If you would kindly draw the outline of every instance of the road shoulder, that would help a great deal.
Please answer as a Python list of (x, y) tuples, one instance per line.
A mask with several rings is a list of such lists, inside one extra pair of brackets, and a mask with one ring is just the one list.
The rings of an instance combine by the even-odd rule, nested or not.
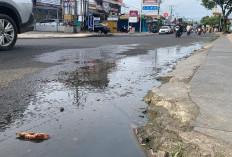
[(230, 156), (232, 153), (232, 145), (222, 140), (218, 139), (212, 137), (194, 130), (194, 128), (191, 124), (194, 119), (197, 118), (200, 113), (199, 107), (190, 97), (191, 90), (190, 81), (213, 47), (212, 46), (219, 41), (214, 41), (214, 42), (203, 48), (203, 50), (196, 52), (190, 57), (176, 65), (173, 71), (160, 79), (165, 83), (152, 90), (143, 100), (148, 103), (147, 111), (148, 121), (147, 125), (140, 128), (135, 131), (139, 141), (148, 151), (148, 156), (159, 156), (159, 154), (164, 154), (175, 155), (176, 152), (181, 156), (190, 156), (197, 157), (203, 156), (207, 157), (214, 156)]

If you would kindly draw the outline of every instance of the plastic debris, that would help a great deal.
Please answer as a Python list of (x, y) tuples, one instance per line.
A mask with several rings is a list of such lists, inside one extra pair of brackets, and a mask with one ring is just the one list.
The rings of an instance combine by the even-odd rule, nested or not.
[(136, 108), (131, 108), (134, 110), (136, 110)]
[(47, 140), (51, 137), (47, 134), (43, 133), (31, 133), (23, 132), (19, 132), (15, 134), (17, 135), (24, 138), (34, 140)]
[(146, 144), (141, 144), (142, 146), (146, 146)]

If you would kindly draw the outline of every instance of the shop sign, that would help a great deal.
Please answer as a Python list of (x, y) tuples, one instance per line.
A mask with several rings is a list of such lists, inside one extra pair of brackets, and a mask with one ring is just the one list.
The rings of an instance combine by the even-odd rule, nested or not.
[(102, 6), (100, 5), (96, 5), (96, 9), (101, 10), (102, 10)]
[(129, 17), (129, 23), (137, 23), (138, 22), (138, 18), (136, 17)]
[(89, 4), (89, 9), (96, 9), (96, 4)]
[(213, 10), (213, 14), (219, 14), (219, 9), (218, 8), (214, 8)]
[(129, 16), (132, 17), (138, 17), (138, 11), (136, 10), (130, 10)]
[(92, 16), (89, 16), (88, 27), (89, 30), (94, 30), (94, 16), (90, 15)]

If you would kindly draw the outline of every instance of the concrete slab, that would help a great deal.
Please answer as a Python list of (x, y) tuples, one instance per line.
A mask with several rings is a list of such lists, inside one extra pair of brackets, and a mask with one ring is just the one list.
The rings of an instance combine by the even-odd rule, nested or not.
[(212, 49), (202, 65), (198, 70), (192, 79), (190, 83), (191, 87), (191, 91), (190, 95), (192, 99), (200, 108), (200, 114), (192, 123), (197, 131), (214, 137), (222, 139), (225, 141), (232, 143), (232, 127), (231, 123), (232, 117), (232, 80), (231, 82), (232, 74), (232, 43), (225, 34), (219, 40)]

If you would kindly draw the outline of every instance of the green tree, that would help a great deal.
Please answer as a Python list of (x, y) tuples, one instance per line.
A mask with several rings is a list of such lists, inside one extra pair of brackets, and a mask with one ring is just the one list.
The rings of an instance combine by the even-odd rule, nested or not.
[(210, 25), (209, 21), (210, 19), (210, 17), (208, 16), (203, 17), (200, 21), (202, 23), (200, 24), (206, 25)]
[(231, 14), (232, 10), (232, 0), (202, 0), (202, 5), (208, 9), (213, 9), (214, 7), (219, 6), (220, 7), (222, 11), (223, 27), (223, 32), (225, 33), (227, 29), (226, 27), (227, 25), (228, 16)]
[(183, 27), (186, 28), (188, 24), (188, 21), (183, 21), (182, 24)]
[(200, 22), (202, 22), (200, 23), (204, 25), (219, 26), (220, 24), (221, 16), (219, 13), (218, 15), (210, 16), (212, 17), (207, 16), (203, 17)]

